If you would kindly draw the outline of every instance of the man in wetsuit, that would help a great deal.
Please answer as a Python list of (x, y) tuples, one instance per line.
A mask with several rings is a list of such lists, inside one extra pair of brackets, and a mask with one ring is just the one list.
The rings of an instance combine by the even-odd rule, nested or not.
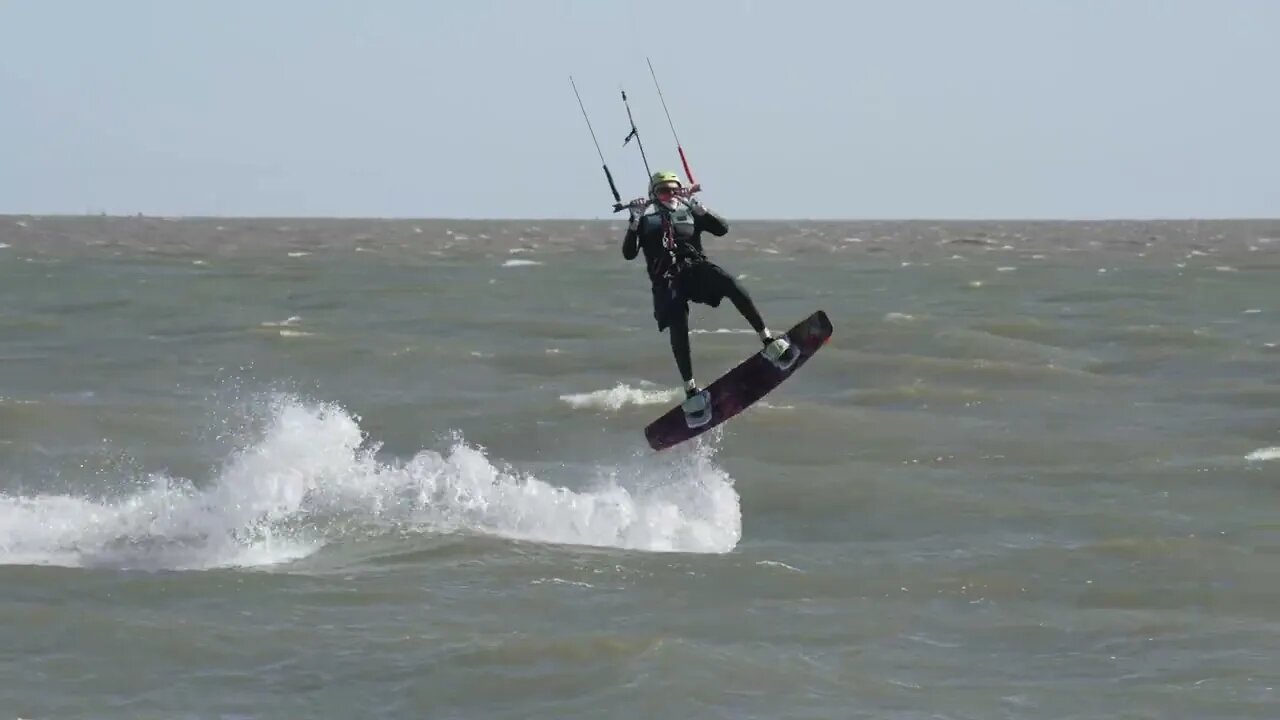
[(739, 283), (721, 267), (706, 258), (700, 237), (704, 231), (720, 237), (728, 232), (727, 223), (721, 216), (709, 210), (690, 194), (680, 192), (683, 186), (675, 172), (659, 171), (650, 180), (648, 205), (633, 207), (622, 250), (623, 257), (630, 261), (642, 250), (652, 286), (654, 317), (660, 331), (669, 328), (670, 343), (686, 392), (685, 411), (692, 423), (709, 421), (709, 398), (698, 387), (693, 375), (689, 339), (688, 314), (690, 301), (716, 307), (727, 296), (765, 344), (764, 356), (784, 371), (794, 364), (797, 355), (784, 334), (774, 334), (768, 330), (751, 298)]

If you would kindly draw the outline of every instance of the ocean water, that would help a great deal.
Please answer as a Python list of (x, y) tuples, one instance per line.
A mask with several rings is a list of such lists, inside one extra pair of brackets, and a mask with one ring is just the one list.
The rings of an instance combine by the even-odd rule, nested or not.
[[(770, 326), (781, 330), (821, 307), (836, 327), (830, 344), (764, 401), (696, 442), (654, 454), (642, 428), (679, 400), (668, 338), (655, 330), (642, 264), (621, 259), (619, 222), (102, 218), (0, 217), (0, 718), (1177, 718), (1276, 718), (1280, 694), (1280, 222), (740, 222), (707, 249), (751, 291)], [(706, 384), (760, 346), (728, 302), (692, 310), (695, 374)]]

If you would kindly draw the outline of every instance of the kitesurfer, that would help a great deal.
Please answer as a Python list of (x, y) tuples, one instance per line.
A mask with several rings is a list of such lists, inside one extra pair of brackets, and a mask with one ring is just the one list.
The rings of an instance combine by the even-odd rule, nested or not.
[(709, 398), (698, 386), (693, 374), (688, 327), (689, 301), (717, 307), (726, 296), (764, 343), (763, 356), (782, 370), (790, 369), (798, 356), (785, 335), (770, 332), (751, 297), (738, 281), (720, 266), (708, 259), (703, 249), (701, 238), (703, 231), (718, 237), (728, 233), (728, 225), (723, 217), (705, 207), (693, 194), (686, 191), (678, 175), (670, 171), (659, 171), (650, 178), (648, 202), (631, 203), (630, 219), (622, 247), (623, 257), (629, 261), (643, 251), (652, 288), (654, 317), (660, 331), (667, 329), (676, 364), (686, 391), (685, 412), (694, 420), (709, 416)]

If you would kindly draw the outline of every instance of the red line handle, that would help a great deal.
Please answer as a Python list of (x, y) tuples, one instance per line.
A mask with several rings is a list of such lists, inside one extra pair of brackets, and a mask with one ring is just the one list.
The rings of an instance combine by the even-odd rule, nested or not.
[(682, 147), (678, 146), (678, 152), (687, 177), (690, 184), (696, 187), (697, 185), (690, 168), (686, 157)]

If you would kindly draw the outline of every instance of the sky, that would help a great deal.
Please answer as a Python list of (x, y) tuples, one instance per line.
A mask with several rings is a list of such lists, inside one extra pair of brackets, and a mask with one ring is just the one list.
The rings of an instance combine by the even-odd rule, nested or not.
[(569, 80), (572, 75), (624, 199), (644, 194), (647, 174), (634, 144), (622, 146), (630, 126), (618, 90), (626, 89), (652, 170), (681, 168), (646, 59), (651, 60), (705, 203), (731, 218), (864, 219), (1280, 217), (1280, 2), (1273, 0), (774, 0), (691, 0), (667, 4), (608, 0), (346, 0), (0, 0), (0, 213), (241, 216), (609, 218), (613, 199)]

